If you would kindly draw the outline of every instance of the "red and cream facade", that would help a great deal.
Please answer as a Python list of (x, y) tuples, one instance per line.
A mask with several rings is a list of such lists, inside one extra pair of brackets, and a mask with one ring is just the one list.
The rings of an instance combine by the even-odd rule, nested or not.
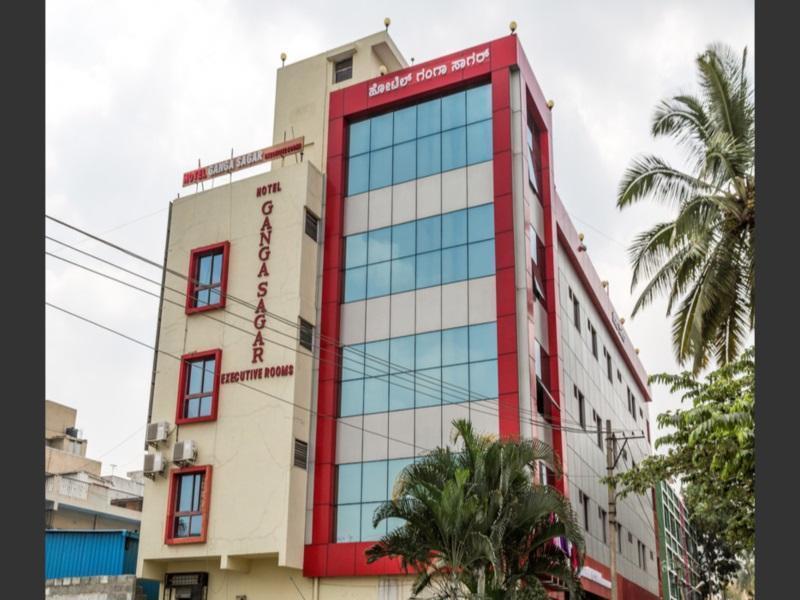
[[(191, 466), (174, 466), (146, 485), (139, 563), (139, 576), (157, 578), (180, 572), (207, 572), (207, 598), (366, 598), (408, 598), (409, 579), (394, 560), (367, 564), (363, 554), (377, 536), (365, 515), (390, 492), (392, 473), (432, 447), (449, 443), (450, 422), (468, 417), (480, 431), (509, 438), (541, 438), (552, 445), (563, 461), (566, 476), (553, 482), (570, 499), (588, 531), (584, 588), (599, 597), (610, 598), (607, 541), (604, 441), (596, 436), (597, 418), (623, 431), (649, 430), (647, 377), (554, 187), (552, 157), (552, 113), (516, 36), (508, 36), (410, 67), (384, 32), (278, 70), (274, 142), (302, 135), (308, 150), (299, 158), (286, 158), (268, 172), (173, 201), (167, 244), (167, 267), (190, 278), (208, 252), (220, 248), (219, 281), (193, 291), (178, 275), (167, 273), (161, 310), (150, 421), (170, 421), (176, 429), (160, 450), (169, 455), (176, 441), (195, 440), (199, 453)], [(620, 501), (621, 549), (618, 560), (620, 599), (659, 597), (653, 501), (646, 495)], [(630, 465), (650, 452), (649, 440), (630, 441), (623, 461)], [(204, 357), (214, 357), (211, 379), (194, 381), (189, 374)], [(300, 342), (296, 326), (301, 322), (314, 327), (312, 351)], [(308, 444), (307, 470), (292, 462), (297, 440)], [(320, 218), (316, 243), (306, 232), (308, 213)], [(352, 77), (336, 83), (337, 66), (351, 59)], [(170, 304), (170, 288), (188, 292)]]

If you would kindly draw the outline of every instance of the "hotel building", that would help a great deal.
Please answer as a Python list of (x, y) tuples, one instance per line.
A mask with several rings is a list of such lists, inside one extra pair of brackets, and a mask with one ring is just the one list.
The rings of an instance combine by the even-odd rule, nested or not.
[[(480, 432), (511, 438), (539, 438), (554, 446), (566, 473), (557, 480), (544, 468), (536, 476), (568, 496), (585, 528), (587, 554), (581, 580), (590, 597), (610, 598), (606, 476), (605, 420), (618, 432), (643, 432), (627, 444), (620, 465), (631, 465), (650, 453), (647, 376), (556, 190), (552, 162), (552, 114), (517, 37), (511, 35), (410, 67), (385, 31), (278, 69), (273, 140), (278, 149), (269, 172), (212, 186), (209, 170), (184, 179), (200, 189), (171, 203), (149, 422), (166, 424), (149, 446), (169, 464), (152, 470), (145, 492), (138, 575), (161, 580), (164, 598), (252, 599), (257, 598), (408, 598), (411, 578), (392, 560), (367, 565), (363, 551), (397, 522), (371, 526), (375, 507), (390, 496), (394, 479), (403, 467), (434, 447), (449, 444), (452, 420), (467, 417)], [(653, 503), (649, 496), (632, 496), (619, 502), (618, 590), (621, 599), (659, 597)]]

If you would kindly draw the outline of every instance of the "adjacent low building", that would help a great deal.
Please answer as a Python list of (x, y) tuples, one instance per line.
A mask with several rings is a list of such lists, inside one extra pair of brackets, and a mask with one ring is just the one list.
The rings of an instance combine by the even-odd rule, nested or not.
[[(452, 420), (467, 417), (480, 432), (508, 438), (538, 438), (552, 444), (566, 471), (558, 480), (543, 468), (536, 476), (568, 496), (584, 526), (588, 548), (582, 580), (588, 598), (610, 597), (610, 535), (607, 515), (605, 421), (631, 437), (620, 464), (629, 467), (650, 454), (647, 375), (555, 187), (552, 151), (553, 114), (516, 35), (509, 35), (411, 67), (385, 31), (278, 69), (272, 147), (188, 171), (183, 182), (195, 191), (171, 202), (153, 376), (138, 575), (161, 580), (169, 598), (408, 598), (411, 580), (395, 560), (366, 564), (363, 551), (396, 523), (372, 527), (372, 512), (388, 497), (399, 470), (434, 447), (448, 444)], [(618, 503), (618, 598), (650, 600), (659, 597), (654, 511), (650, 496), (631, 496)], [(212, 179), (269, 160), (269, 172), (226, 183)], [(606, 201), (600, 198), (574, 198), (572, 203)]]
[(76, 427), (77, 410), (46, 399), (45, 404), (45, 526), (49, 529), (98, 530), (120, 530), (138, 531), (140, 527), (143, 493), (142, 472), (130, 472), (127, 478), (101, 475), (102, 462), (86, 457), (87, 442)]

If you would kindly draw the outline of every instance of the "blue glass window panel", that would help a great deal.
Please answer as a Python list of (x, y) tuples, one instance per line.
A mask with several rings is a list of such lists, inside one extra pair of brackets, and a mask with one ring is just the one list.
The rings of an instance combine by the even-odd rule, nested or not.
[(386, 519), (387, 529), (387, 533), (391, 533), (405, 524), (405, 521), (406, 520), (394, 517)]
[(199, 509), (199, 493), (197, 498), (197, 502), (193, 502), (193, 490), (200, 485), (195, 482), (200, 480), (201, 475), (191, 474), (180, 476), (177, 512), (185, 512)]
[(345, 267), (349, 268), (366, 265), (367, 261), (367, 242), (368, 236), (366, 232), (361, 234), (346, 236), (346, 246)]
[(200, 256), (199, 261), (197, 279), (199, 284), (211, 284), (211, 268), (213, 259), (213, 255)]
[(436, 216), (423, 219), (417, 221), (417, 252), (422, 253), (441, 248), (441, 216)]
[(408, 372), (400, 374), (394, 374), (390, 376), (389, 403), (389, 410), (393, 411), (409, 409), (414, 407), (414, 376), (412, 372)]
[(407, 336), (394, 338), (390, 339), (390, 359), (392, 372), (400, 372), (414, 369), (415, 341), (415, 336), (411, 335)]
[(389, 371), (389, 340), (382, 340), (365, 344), (365, 372), (367, 376), (386, 375)]
[(391, 261), (391, 293), (398, 293), (408, 291), (414, 289), (415, 285), (415, 257), (412, 256)]
[(460, 281), (467, 279), (468, 272), (467, 245), (463, 245), (442, 250), (442, 284)]
[(215, 359), (211, 359), (202, 361), (203, 369), (203, 379), (202, 392), (211, 392), (214, 387)]
[(492, 322), (478, 325), (469, 326), (469, 358), (470, 362), (475, 362), (497, 358), (497, 336), (496, 323)]
[(353, 157), (348, 160), (348, 188), (347, 195), (350, 196), (362, 193), (368, 191), (369, 187), (369, 172), (370, 154), (361, 154), (363, 155)]
[(442, 131), (458, 127), (464, 126), (466, 122), (465, 106), (465, 99), (466, 95), (463, 91), (442, 98), (441, 113)]
[(414, 140), (394, 146), (393, 169), (393, 183), (396, 184), (412, 180), (416, 178), (416, 143)]
[(441, 365), (441, 331), (435, 331), (416, 335), (416, 369), (424, 369), (433, 367), (437, 367)]
[(186, 394), (196, 394), (201, 392), (203, 375), (203, 360), (196, 360), (187, 362), (189, 368), (188, 383)]
[(370, 147), (370, 123), (368, 119), (360, 122), (350, 125), (349, 130), (349, 156), (352, 157), (369, 151)]
[(392, 182), (392, 148), (391, 147), (380, 150), (373, 151), (369, 154), (370, 158), (370, 165), (369, 188), (371, 190), (389, 186)]
[(393, 496), (393, 489), (399, 475), (405, 468), (413, 463), (413, 458), (404, 458), (402, 459), (394, 459), (388, 461), (388, 476), (387, 499), (391, 499)]
[(443, 366), (442, 371), (443, 403), (458, 403), (468, 401), (469, 377), (469, 366), (466, 364), (444, 367)]
[(497, 367), (497, 360), (488, 361), (470, 364), (470, 398), (474, 400), (498, 398)]
[(364, 376), (364, 344), (356, 344), (358, 345), (347, 346), (343, 348), (342, 355), (342, 380), (350, 380), (360, 378)]
[(364, 414), (368, 414), (388, 411), (389, 403), (389, 393), (388, 376), (369, 378), (365, 380), (364, 393)]
[(391, 256), (391, 249), (392, 227), (373, 230), (368, 233), (368, 263), (372, 264), (388, 260)]
[(441, 251), (435, 251), (424, 254), (417, 255), (416, 270), (416, 278), (417, 288), (423, 288), (441, 284)]
[(370, 119), (371, 126), (370, 133), (370, 148), (372, 151), (391, 146), (393, 141), (393, 112)]
[(363, 462), (362, 473), (362, 502), (381, 502), (387, 500), (387, 481), (388, 465), (387, 461)]
[(415, 398), (416, 407), (432, 406), (441, 404), (441, 368), (433, 368), (435, 369), (417, 370), (416, 375)]
[(396, 225), (391, 228), (392, 234), (392, 258), (399, 258), (413, 255), (416, 251), (416, 222), (413, 221), (399, 225)]
[(340, 416), (344, 417), (362, 414), (363, 410), (364, 380), (362, 379), (343, 381), (341, 385), (340, 410)]
[(361, 505), (361, 541), (374, 541), (379, 540), (382, 536), (386, 534), (386, 529), (387, 525), (385, 520), (378, 523), (377, 527), (373, 527), (372, 522), (375, 511), (380, 505), (380, 503), (370, 503)]
[(394, 114), (394, 144), (398, 144), (406, 141), (415, 139), (417, 136), (417, 107), (413, 106), (408, 108), (396, 111)]
[(492, 120), (487, 120), (468, 125), (466, 129), (467, 131), (467, 164), (474, 164), (490, 160), (492, 157)]
[(213, 264), (211, 278), (211, 283), (221, 283), (221, 277), (223, 258), (223, 254), (221, 251), (213, 255)]
[(458, 327), (460, 328), (447, 329), (442, 331), (442, 365), (450, 365), (464, 363), (468, 362), (468, 327)]
[(468, 209), (468, 221), (469, 225), (468, 234), (468, 238), (469, 242), (481, 241), (494, 238), (494, 205), (491, 203), (490, 203)]
[(491, 85), (485, 85), (467, 90), (466, 95), (466, 111), (467, 123), (472, 123), (486, 119), (490, 119), (492, 115), (491, 96)]
[(488, 241), (475, 243), (469, 245), (469, 277), (470, 279), (494, 274), (495, 270), (494, 241), (490, 240)]
[(339, 464), (338, 470), (337, 503), (340, 504), (359, 503), (361, 500), (361, 483), (362, 463)]
[(391, 267), (389, 262), (384, 262), (367, 266), (368, 271), (367, 276), (367, 298), (373, 298), (390, 294), (390, 273)]
[(442, 214), (442, 247), (450, 247), (467, 243), (467, 210), (456, 211)]
[(417, 106), (418, 123), (417, 130), (417, 136), (422, 137), (430, 134), (439, 132), (441, 128), (441, 99), (435, 99), (430, 101), (422, 103)]
[(434, 134), (417, 140), (417, 177), (420, 178), (441, 172), (441, 134)]
[(441, 167), (443, 171), (464, 167), (467, 163), (467, 154), (466, 131), (462, 126), (461, 128), (453, 129), (442, 133), (442, 152)]
[(339, 543), (346, 542), (356, 542), (360, 540), (361, 504), (352, 504), (354, 505), (337, 506), (337, 513), (336, 541)]
[(345, 279), (344, 302), (350, 302), (364, 299), (366, 296), (366, 267), (358, 267), (353, 269), (348, 269), (345, 273)]

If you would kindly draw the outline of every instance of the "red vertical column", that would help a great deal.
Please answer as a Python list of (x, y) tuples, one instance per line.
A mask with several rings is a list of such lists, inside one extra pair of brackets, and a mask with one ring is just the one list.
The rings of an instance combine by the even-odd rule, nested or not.
[(511, 137), (510, 73), (507, 65), (491, 71), (493, 122), (493, 168), (496, 278), (496, 294), (498, 350), (499, 433), (502, 438), (518, 438), (520, 434), (516, 310), (514, 234), (513, 219)]
[(345, 189), (345, 157), (344, 153), (346, 136), (341, 93), (332, 93), (330, 97), (329, 128), (326, 187), (325, 232), (320, 333), (320, 362), (319, 366), (313, 509), (312, 545), (325, 544), (333, 541), (335, 490), (335, 467), (336, 421), (338, 392), (337, 385), (339, 356), (338, 345), (340, 337), (340, 300), (342, 296), (342, 274), (343, 249), (342, 234)]

